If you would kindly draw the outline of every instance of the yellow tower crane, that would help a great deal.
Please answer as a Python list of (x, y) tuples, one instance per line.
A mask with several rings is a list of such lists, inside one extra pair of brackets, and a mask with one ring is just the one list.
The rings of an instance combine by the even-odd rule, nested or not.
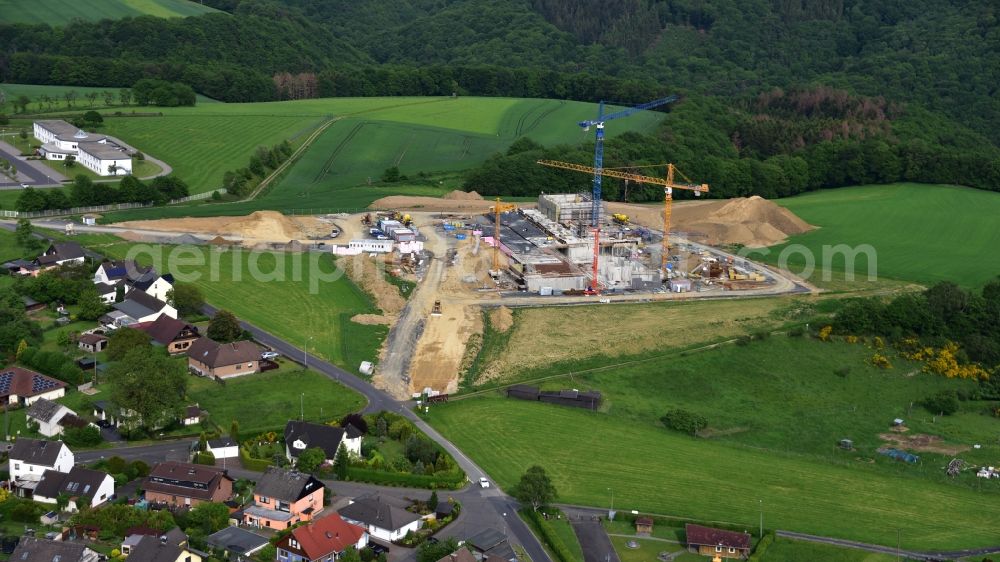
[[(676, 188), (693, 191), (696, 196), (709, 191), (709, 184), (694, 184), (671, 164), (666, 164), (667, 169), (666, 178), (651, 177), (609, 168), (598, 170), (593, 167), (558, 161), (540, 160), (536, 163), (546, 166), (592, 174), (599, 172), (602, 176), (611, 177), (642, 183), (664, 186), (664, 207), (663, 234), (661, 258), (661, 270), (666, 274), (669, 255), (668, 237), (672, 207), (672, 190)], [(674, 180), (675, 175), (679, 175), (688, 183), (679, 183)]]
[(516, 210), (517, 205), (509, 203), (502, 203), (498, 196), (495, 204), (490, 210), (495, 216), (493, 254), (493, 264), (492, 273), (498, 277), (500, 274), (500, 258), (499, 254), (500, 240), (500, 236), (501, 214), (505, 212)]

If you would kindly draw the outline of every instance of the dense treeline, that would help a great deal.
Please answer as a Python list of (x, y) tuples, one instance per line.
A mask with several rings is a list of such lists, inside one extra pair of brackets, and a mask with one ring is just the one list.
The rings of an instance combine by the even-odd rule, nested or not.
[(163, 176), (155, 178), (150, 182), (146, 183), (131, 175), (127, 175), (116, 185), (112, 183), (94, 183), (88, 176), (78, 175), (70, 186), (68, 195), (62, 188), (40, 190), (29, 187), (21, 191), (16, 203), (16, 210), (25, 212), (116, 204), (121, 203), (151, 203), (157, 205), (185, 197), (189, 194), (187, 184), (173, 176)]
[(991, 370), (1000, 365), (1000, 279), (987, 284), (979, 293), (965, 291), (950, 282), (939, 283), (922, 293), (905, 293), (887, 302), (877, 298), (851, 300), (837, 312), (833, 326), (837, 332), (846, 334), (886, 336), (897, 342), (909, 338), (916, 338), (926, 344), (942, 347), (949, 341), (959, 344), (958, 362), (976, 362)]
[(240, 197), (250, 194), (267, 176), (271, 172), (275, 170), (293, 154), (292, 146), (287, 140), (270, 148), (261, 146), (257, 148), (250, 158), (248, 166), (232, 171), (224, 172), (223, 184), (228, 194)]
[[(605, 142), (605, 167), (639, 166), (672, 162), (694, 182), (711, 184), (711, 197), (759, 195), (772, 199), (821, 188), (870, 183), (905, 181), (959, 184), (1000, 191), (1000, 152), (984, 137), (917, 107), (900, 106), (877, 98), (854, 97), (828, 87), (788, 91), (773, 90), (742, 102), (706, 97), (687, 98), (673, 106), (655, 136), (627, 133)], [(468, 175), (464, 188), (486, 195), (534, 196), (540, 192), (569, 192), (589, 189), (590, 176), (536, 165), (538, 159), (563, 160), (587, 165), (593, 161), (593, 145), (542, 147), (525, 139), (514, 144), (506, 154), (496, 155)], [(661, 187), (629, 185), (628, 201), (651, 201), (663, 199)], [(603, 193), (608, 200), (624, 200), (622, 182), (605, 180)], [(639, 174), (656, 174), (655, 169), (636, 169)]]

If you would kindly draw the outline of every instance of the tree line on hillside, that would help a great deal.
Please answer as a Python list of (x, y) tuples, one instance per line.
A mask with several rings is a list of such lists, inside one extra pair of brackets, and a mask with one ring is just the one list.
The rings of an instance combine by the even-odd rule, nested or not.
[(16, 210), (23, 212), (31, 212), (47, 210), (106, 205), (121, 203), (151, 203), (157, 205), (185, 197), (189, 194), (187, 184), (173, 175), (157, 177), (147, 183), (131, 175), (127, 175), (119, 183), (94, 183), (88, 176), (78, 175), (68, 189), (68, 194), (63, 188), (45, 189), (37, 189), (29, 187), (22, 190), (16, 202)]
[[(881, 99), (850, 96), (845, 92), (824, 87), (787, 92), (773, 91), (743, 101), (691, 96), (672, 106), (658, 130), (650, 135), (629, 132), (605, 141), (604, 167), (636, 167), (635, 172), (648, 176), (663, 172), (638, 166), (673, 163), (695, 183), (709, 183), (712, 198), (758, 195), (768, 198), (783, 197), (814, 189), (871, 183), (906, 181), (959, 184), (983, 189), (1000, 190), (1000, 151), (979, 134), (916, 107), (891, 104)], [(528, 139), (519, 139), (504, 153), (495, 155), (468, 174), (463, 187), (487, 195), (533, 196), (541, 192), (590, 191), (589, 175), (539, 166), (538, 159), (562, 160), (587, 165), (593, 161), (593, 143), (544, 147)], [(662, 188), (654, 185), (632, 185), (628, 187), (628, 201), (662, 201)], [(625, 200), (624, 185), (618, 180), (604, 181), (604, 193), (607, 200)]]

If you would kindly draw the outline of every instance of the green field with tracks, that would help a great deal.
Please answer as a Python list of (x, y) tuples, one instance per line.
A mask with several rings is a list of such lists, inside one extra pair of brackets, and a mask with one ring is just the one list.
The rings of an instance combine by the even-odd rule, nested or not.
[(14, 0), (0, 0), (0, 24), (16, 23), (39, 24), (47, 24), (51, 26), (60, 26), (78, 19), (92, 21), (104, 19), (117, 19), (147, 15), (166, 18), (194, 16), (218, 11), (200, 3), (189, 0), (33, 0), (29, 2)]

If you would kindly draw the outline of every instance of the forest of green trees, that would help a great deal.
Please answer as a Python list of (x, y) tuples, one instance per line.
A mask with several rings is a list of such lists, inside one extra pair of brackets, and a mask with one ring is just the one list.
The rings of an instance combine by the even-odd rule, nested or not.
[[(861, 181), (942, 180), (993, 188), (997, 186), (993, 147), (1000, 143), (1000, 5), (991, 1), (883, 0), (608, 0), (600, 3), (569, 0), (288, 0), (206, 0), (225, 12), (181, 19), (138, 18), (73, 23), (59, 29), (41, 25), (0, 25), (0, 81), (111, 87), (131, 86), (140, 77), (187, 83), (198, 92), (224, 101), (253, 101), (318, 96), (421, 95), (499, 95), (637, 103), (672, 92), (687, 98), (677, 108), (712, 120), (707, 128), (681, 119), (665, 125), (654, 145), (621, 161), (673, 158), (700, 177), (723, 185), (784, 175), (775, 190), (780, 193)], [(875, 106), (838, 109), (835, 116), (801, 108), (810, 99), (795, 92), (837, 91), (825, 104), (844, 96)], [(706, 149), (713, 159), (701, 164), (683, 159), (685, 152)], [(648, 138), (622, 139), (620, 150), (638, 151)], [(720, 104), (727, 109), (718, 115), (711, 104)], [(289, 75), (302, 88), (289, 88)]]

